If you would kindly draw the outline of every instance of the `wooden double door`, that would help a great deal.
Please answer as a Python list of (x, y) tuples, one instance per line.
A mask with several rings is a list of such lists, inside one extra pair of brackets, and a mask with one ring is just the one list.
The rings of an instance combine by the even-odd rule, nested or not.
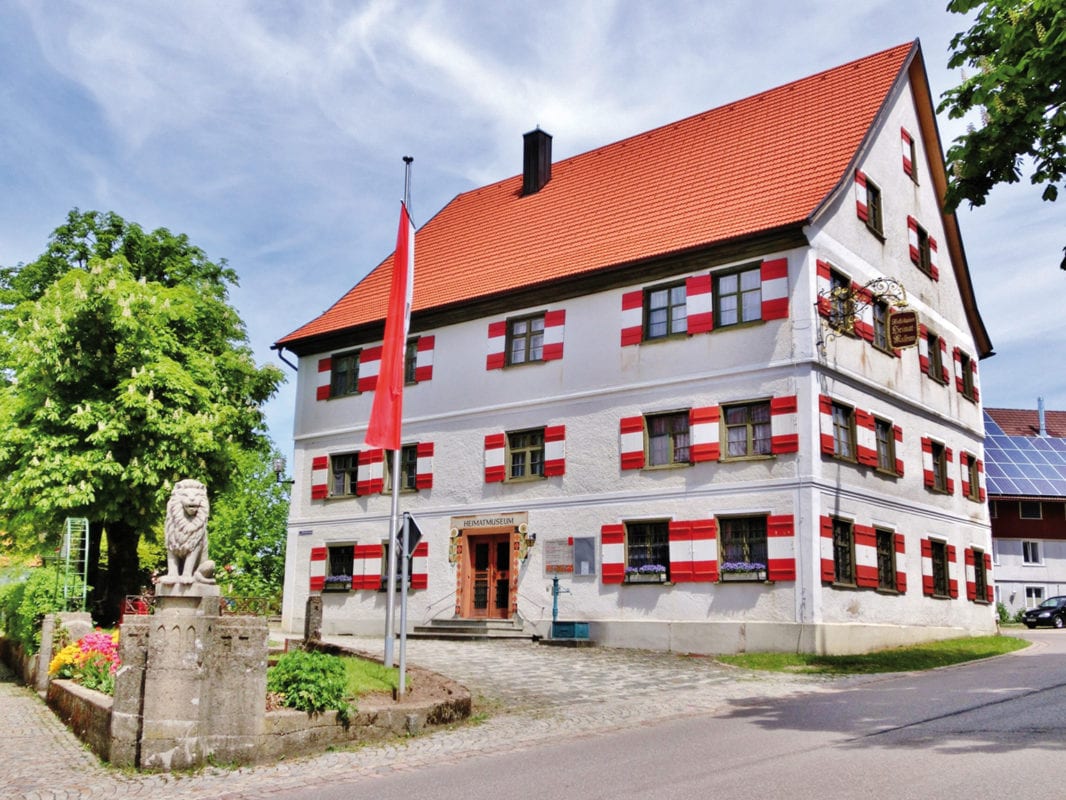
[(514, 558), (513, 533), (499, 533), (467, 535), (463, 568), (461, 594), (461, 616), (471, 619), (509, 619), (512, 615), (515, 569)]

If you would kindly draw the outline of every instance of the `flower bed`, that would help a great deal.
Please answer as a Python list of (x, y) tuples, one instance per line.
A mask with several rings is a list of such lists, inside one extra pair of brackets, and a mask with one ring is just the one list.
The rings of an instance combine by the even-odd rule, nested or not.
[(118, 654), (118, 632), (109, 634), (99, 630), (84, 636), (76, 642), (66, 646), (57, 653), (49, 665), (49, 678), (58, 678), (69, 679), (87, 688), (109, 695), (114, 695), (114, 676), (120, 664)]

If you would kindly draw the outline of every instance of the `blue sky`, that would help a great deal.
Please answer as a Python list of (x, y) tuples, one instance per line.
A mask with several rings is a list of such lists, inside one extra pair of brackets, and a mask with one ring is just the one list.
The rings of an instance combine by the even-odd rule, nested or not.
[[(0, 265), (34, 260), (71, 208), (110, 210), (145, 227), (185, 233), (214, 259), (226, 258), (241, 279), (231, 298), (245, 322), (258, 361), (280, 363), (270, 344), (323, 311), (388, 254), (394, 242), (397, 208), (403, 189), (403, 155), (413, 155), (412, 211), (417, 224), (427, 220), (456, 194), (521, 171), (521, 134), (538, 125), (554, 135), (554, 158), (567, 157), (900, 43), (920, 37), (935, 99), (962, 77), (946, 69), (949, 41), (968, 21), (927, 0), (730, 0), (650, 3), (633, 0), (391, 2), (191, 0), (176, 2), (0, 0)], [(998, 354), (980, 365), (985, 405), (1033, 408), (1041, 395), (1049, 408), (1066, 409), (1066, 327), (1059, 305), (1066, 277), (1057, 267), (1066, 238), (1062, 203), (1046, 204), (1028, 181), (995, 189), (985, 207), (960, 211), (960, 224), (980, 308)], [(296, 375), (283, 366), (290, 379), (266, 409), (270, 433), (284, 453), (290, 451)], [(965, 126), (942, 116), (938, 122), (945, 147)]]

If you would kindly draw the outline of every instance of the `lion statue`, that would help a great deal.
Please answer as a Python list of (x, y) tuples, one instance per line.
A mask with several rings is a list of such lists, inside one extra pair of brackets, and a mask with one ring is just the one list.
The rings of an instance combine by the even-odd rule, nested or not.
[(207, 521), (209, 513), (209, 504), (205, 484), (193, 479), (184, 479), (175, 484), (167, 504), (164, 530), (168, 569), (166, 575), (159, 578), (159, 583), (166, 585), (199, 583), (214, 584), (214, 562), (208, 560), (207, 537)]

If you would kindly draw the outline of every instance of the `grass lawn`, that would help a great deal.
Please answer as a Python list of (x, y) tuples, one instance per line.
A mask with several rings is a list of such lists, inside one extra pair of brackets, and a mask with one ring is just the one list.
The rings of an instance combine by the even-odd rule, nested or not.
[[(343, 660), (347, 677), (347, 690), (349, 698), (356, 698), (364, 694), (382, 692), (390, 693), (398, 687), (399, 673), (398, 668), (387, 668), (379, 663), (356, 657), (344, 656)], [(407, 675), (407, 688), (410, 688), (410, 676)]]
[(925, 670), (1008, 653), (1028, 646), (1029, 642), (1010, 636), (986, 636), (954, 639), (884, 650), (858, 655), (834, 656), (788, 653), (750, 653), (716, 657), (719, 662), (748, 669), (815, 674), (831, 674), (836, 675), (902, 672)]

